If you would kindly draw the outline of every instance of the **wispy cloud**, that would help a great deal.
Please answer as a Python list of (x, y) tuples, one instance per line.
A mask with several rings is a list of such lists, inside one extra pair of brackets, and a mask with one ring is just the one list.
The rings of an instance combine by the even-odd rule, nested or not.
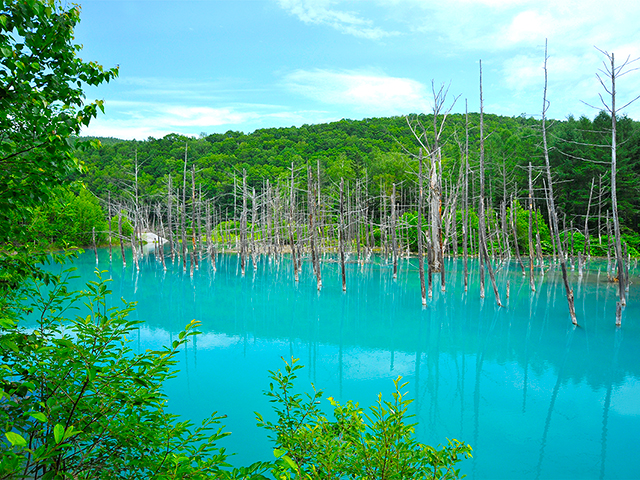
[[(399, 32), (387, 31), (375, 25), (373, 21), (364, 17), (356, 12), (339, 9), (334, 7), (338, 2), (334, 0), (277, 0), (281, 7), (307, 24), (325, 25), (333, 28), (343, 33), (371, 40), (378, 40), (385, 37), (394, 36)], [(351, 7), (354, 2), (350, 2)]]
[(363, 71), (336, 71), (316, 69), (312, 70), (297, 70), (286, 76), (285, 81), (287, 88), (296, 93), (325, 104), (349, 106), (354, 108), (360, 113), (367, 115), (390, 115), (424, 111), (429, 108), (426, 89), (423, 84), (412, 79), (404, 78), (390, 77), (380, 73)]
[(107, 116), (100, 116), (92, 121), (89, 127), (85, 128), (81, 134), (85, 135), (143, 140), (150, 137), (161, 138), (171, 133), (178, 133), (195, 136), (205, 132), (209, 133), (223, 129), (250, 131), (266, 125), (290, 126), (306, 123), (316, 123), (337, 120), (336, 116), (320, 110), (293, 110), (287, 107), (272, 105), (241, 104), (216, 108), (149, 102), (127, 101), (112, 101), (106, 100)]

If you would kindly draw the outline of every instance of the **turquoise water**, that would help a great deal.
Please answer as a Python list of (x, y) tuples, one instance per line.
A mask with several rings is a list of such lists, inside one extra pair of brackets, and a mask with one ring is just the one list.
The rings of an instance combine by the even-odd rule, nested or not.
[[(133, 344), (140, 350), (169, 343), (192, 318), (202, 322), (201, 334), (181, 352), (181, 374), (166, 385), (170, 410), (198, 422), (214, 410), (227, 415), (225, 423), (231, 434), (224, 443), (237, 465), (273, 458), (266, 431), (256, 428), (254, 410), (268, 415), (272, 408), (262, 393), (269, 386), (268, 371), (282, 367), (282, 358), (297, 357), (305, 365), (298, 382), (305, 389), (310, 383), (341, 401), (351, 399), (370, 406), (381, 392), (389, 398), (393, 379), (400, 375), (407, 381), (420, 442), (439, 444), (453, 437), (472, 445), (473, 457), (460, 465), (469, 479), (505, 478), (534, 479), (638, 478), (640, 469), (637, 441), (640, 437), (640, 304), (637, 278), (633, 278), (620, 330), (615, 327), (616, 285), (606, 283), (605, 264), (593, 262), (582, 280), (572, 271), (579, 328), (571, 326), (561, 276), (549, 272), (536, 280), (536, 293), (532, 295), (527, 281), (514, 262), (498, 269), (498, 282), (504, 307), (498, 309), (488, 280), (486, 299), (479, 298), (478, 273), (471, 273), (468, 294), (463, 292), (461, 260), (447, 260), (447, 292), (440, 292), (439, 275), (434, 276), (434, 292), (425, 309), (421, 306), (416, 259), (401, 260), (397, 282), (392, 280), (392, 269), (378, 259), (363, 266), (353, 263), (347, 265), (347, 293), (342, 293), (339, 263), (323, 262), (323, 290), (318, 294), (309, 262), (304, 262), (299, 284), (294, 283), (290, 257), (284, 256), (278, 261), (261, 256), (256, 272), (250, 265), (243, 278), (236, 254), (219, 254), (215, 274), (206, 260), (192, 278), (177, 262), (164, 272), (152, 253), (144, 258), (137, 273), (130, 257), (124, 270), (118, 251), (109, 265), (107, 250), (100, 250), (100, 266), (112, 280), (113, 304), (121, 297), (139, 304), (133, 316), (145, 322)], [(91, 251), (76, 260), (81, 282), (92, 279), (96, 261)], [(505, 298), (507, 279), (510, 284), (510, 297)]]

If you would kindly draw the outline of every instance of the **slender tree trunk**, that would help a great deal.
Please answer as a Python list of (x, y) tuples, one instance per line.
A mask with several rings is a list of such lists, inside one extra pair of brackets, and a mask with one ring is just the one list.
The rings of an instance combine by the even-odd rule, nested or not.
[(558, 223), (557, 214), (555, 209), (552, 180), (551, 170), (548, 152), (546, 129), (546, 112), (548, 107), (547, 96), (547, 48), (545, 43), (545, 51), (544, 70), (545, 76), (542, 115), (542, 131), (544, 155), (547, 175), (548, 187), (549, 211), (556, 237), (562, 272), (571, 319), (573, 324), (577, 325), (576, 313), (575, 312), (573, 292), (569, 285), (566, 263), (566, 257), (563, 250), (558, 228)]
[(112, 224), (111, 226), (112, 218), (112, 214), (110, 196), (110, 190), (108, 193), (108, 222), (109, 250), (109, 261), (111, 264), (112, 260)]
[(529, 278), (530, 288), (532, 292), (536, 291), (534, 279), (533, 250), (532, 229), (533, 231), (533, 216), (534, 212), (533, 201), (533, 194), (532, 171), (532, 165), (530, 161), (528, 170), (529, 190), (529, 201), (528, 208), (529, 212), (528, 235), (529, 261)]
[(120, 242), (121, 254), (123, 263), (123, 267), (126, 267), (126, 259), (125, 255), (123, 238), (122, 227), (122, 208), (119, 204), (118, 209), (118, 235)]
[(469, 167), (469, 132), (468, 109), (468, 103), (465, 98), (465, 150), (464, 154), (465, 160), (464, 187), (464, 206), (463, 229), (463, 258), (464, 280), (464, 291), (467, 292), (468, 288), (468, 242), (469, 220), (469, 181), (468, 177)]
[(521, 268), (523, 276), (525, 275), (525, 270), (523, 262), (520, 254), (518, 241), (517, 236), (517, 203), (518, 201), (514, 194), (511, 199), (511, 203), (510, 216), (514, 247), (517, 259)]
[(589, 225), (588, 226), (590, 210), (592, 201), (593, 189), (594, 191), (595, 178), (592, 178), (592, 180), (589, 199), (585, 218), (584, 229), (584, 237), (583, 256), (586, 262), (587, 257), (590, 257), (590, 248)]
[(192, 262), (196, 269), (198, 269), (198, 259), (196, 237), (200, 235), (199, 223), (199, 219), (197, 219), (196, 192), (195, 185), (195, 164), (194, 164), (191, 171), (192, 183), (191, 208), (191, 215), (192, 237)]
[(240, 253), (241, 271), (241, 275), (244, 276), (245, 272), (246, 257), (247, 219), (247, 196), (246, 173), (246, 169), (243, 169), (242, 201), (242, 208), (240, 226)]
[(423, 163), (422, 148), (419, 151), (419, 170), (418, 174), (419, 192), (417, 215), (417, 240), (418, 258), (422, 305), (426, 305), (426, 297), (425, 276), (424, 267), (423, 244), (422, 221), (424, 196), (423, 185)]
[(343, 291), (346, 291), (346, 281), (345, 264), (344, 241), (344, 180), (345, 179), (341, 178), (340, 187), (340, 214), (339, 237), (339, 249), (341, 268), (342, 287)]
[[(617, 138), (616, 83), (616, 72), (614, 59), (614, 55), (612, 52), (610, 56), (611, 68), (610, 72), (611, 84), (611, 112), (612, 128), (611, 161), (611, 189), (612, 211), (613, 226), (615, 239), (615, 248), (620, 304), (624, 307), (626, 304), (626, 290), (625, 286), (626, 282), (625, 273), (624, 262), (621, 245), (621, 236), (617, 200)], [(617, 320), (616, 325), (621, 325)]]
[(398, 264), (398, 250), (397, 227), (396, 197), (396, 186), (394, 182), (392, 189), (391, 204), (391, 228), (392, 244), (393, 266), (393, 279), (396, 280), (397, 278)]
[(291, 166), (291, 175), (290, 194), (289, 223), (288, 227), (289, 233), (289, 237), (292, 257), (292, 261), (294, 270), (294, 276), (296, 284), (299, 281), (298, 266), (296, 259), (296, 247), (294, 239), (294, 232), (293, 230), (295, 226), (294, 219), (294, 165), (292, 161)]
[(317, 290), (320, 291), (322, 287), (320, 264), (316, 247), (317, 242), (316, 235), (316, 229), (314, 223), (315, 210), (313, 189), (311, 168), (307, 168), (308, 176), (308, 206), (309, 210), (308, 214), (310, 239), (311, 253), (317, 280)]
[[(484, 194), (485, 190), (484, 173), (484, 158), (485, 154), (484, 147), (484, 124), (483, 105), (482, 82), (482, 67), (480, 62), (480, 179), (479, 222), (479, 240), (480, 256), (485, 259), (487, 268), (494, 291), (495, 296), (498, 306), (502, 306), (496, 283), (492, 265), (488, 254), (486, 236), (485, 215)], [(484, 275), (481, 273), (481, 289), (484, 290)], [(481, 272), (483, 269), (481, 262)]]
[(185, 144), (185, 152), (183, 174), (182, 204), (181, 217), (181, 232), (182, 252), (183, 272), (186, 272), (187, 253), (186, 236), (186, 189), (187, 167), (187, 160), (188, 144)]

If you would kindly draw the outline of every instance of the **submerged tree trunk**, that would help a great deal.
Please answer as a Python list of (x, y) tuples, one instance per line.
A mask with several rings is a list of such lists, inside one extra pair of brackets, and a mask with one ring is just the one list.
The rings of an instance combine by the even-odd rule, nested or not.
[(340, 185), (340, 214), (339, 237), (339, 250), (341, 269), (342, 287), (343, 291), (346, 291), (346, 281), (345, 264), (344, 241), (344, 180), (345, 179), (341, 178)]
[(394, 182), (392, 189), (391, 204), (391, 228), (392, 244), (393, 266), (393, 279), (396, 280), (397, 278), (398, 262), (398, 251), (397, 228), (397, 223), (396, 200), (396, 186)]
[(298, 265), (296, 258), (296, 247), (294, 239), (294, 229), (293, 231), (295, 225), (294, 220), (294, 165), (292, 161), (291, 166), (291, 182), (290, 186), (289, 219), (288, 232), (289, 230), (289, 241), (291, 250), (293, 267), (294, 269), (294, 277), (296, 284), (299, 280)]
[(120, 242), (121, 255), (122, 257), (123, 267), (126, 267), (126, 259), (125, 255), (123, 238), (122, 225), (122, 208), (119, 204), (118, 209), (118, 234)]
[(308, 207), (309, 211), (308, 213), (311, 254), (317, 281), (317, 290), (320, 291), (322, 287), (321, 271), (318, 253), (316, 249), (317, 245), (316, 230), (314, 223), (314, 219), (316, 212), (315, 205), (315, 196), (312, 187), (312, 177), (311, 168), (307, 167), (308, 175)]
[[(480, 173), (480, 188), (479, 211), (479, 256), (485, 260), (487, 269), (489, 273), (498, 306), (502, 306), (494, 275), (493, 269), (490, 258), (488, 254), (486, 235), (484, 195), (485, 195), (484, 162), (484, 124), (483, 105), (482, 82), (482, 66), (480, 60)], [(484, 290), (484, 275), (481, 273), (481, 289)], [(481, 261), (481, 272), (483, 269)]]
[(108, 193), (108, 225), (109, 247), (109, 261), (111, 264), (112, 260), (112, 224), (111, 226), (112, 218), (111, 204), (110, 197), (110, 190)]
[(536, 291), (534, 279), (533, 252), (533, 240), (532, 236), (533, 226), (533, 217), (534, 213), (533, 196), (532, 169), (532, 165), (529, 161), (528, 169), (529, 191), (529, 201), (528, 208), (529, 212), (528, 233), (529, 264), (529, 278), (530, 288), (532, 292)]
[(424, 266), (423, 245), (422, 222), (424, 196), (423, 185), (423, 162), (422, 149), (420, 149), (418, 158), (419, 162), (419, 170), (418, 175), (419, 191), (417, 215), (417, 240), (418, 258), (422, 305), (426, 305), (426, 296), (425, 277)]
[(547, 50), (545, 41), (544, 77), (545, 76), (543, 97), (542, 120), (542, 128), (543, 146), (548, 185), (549, 216), (550, 216), (558, 250), (569, 309), (572, 323), (577, 326), (576, 312), (575, 312), (573, 290), (569, 287), (566, 259), (559, 233), (557, 213), (555, 209), (551, 170), (549, 158), (546, 131), (546, 112), (548, 107), (547, 94)]
[(463, 258), (464, 280), (464, 291), (468, 291), (468, 247), (469, 213), (469, 184), (468, 180), (469, 164), (469, 132), (468, 109), (468, 104), (465, 98), (465, 150), (464, 154), (465, 162), (464, 187), (464, 196), (463, 241)]
[(240, 226), (241, 229), (240, 234), (240, 253), (241, 271), (241, 275), (244, 276), (245, 272), (246, 263), (247, 223), (247, 196), (246, 173), (246, 169), (243, 169), (242, 201), (242, 208)]

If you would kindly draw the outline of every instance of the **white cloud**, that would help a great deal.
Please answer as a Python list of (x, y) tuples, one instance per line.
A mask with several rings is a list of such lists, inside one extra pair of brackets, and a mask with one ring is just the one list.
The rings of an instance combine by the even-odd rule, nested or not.
[[(338, 2), (330, 0), (278, 0), (278, 4), (285, 10), (291, 14), (296, 16), (305, 23), (310, 24), (325, 25), (333, 28), (343, 33), (366, 39), (377, 40), (386, 37), (397, 35), (397, 32), (388, 32), (379, 27), (374, 26), (373, 21), (366, 19), (354, 12), (337, 9), (332, 6)], [(353, 2), (348, 3), (352, 6)]]
[(355, 107), (358, 112), (367, 115), (391, 115), (425, 111), (429, 109), (429, 104), (424, 85), (412, 79), (392, 77), (375, 73), (356, 71), (336, 71), (317, 69), (313, 70), (298, 70), (286, 76), (285, 83), (288, 88), (297, 93), (317, 101), (327, 104), (349, 106)]

